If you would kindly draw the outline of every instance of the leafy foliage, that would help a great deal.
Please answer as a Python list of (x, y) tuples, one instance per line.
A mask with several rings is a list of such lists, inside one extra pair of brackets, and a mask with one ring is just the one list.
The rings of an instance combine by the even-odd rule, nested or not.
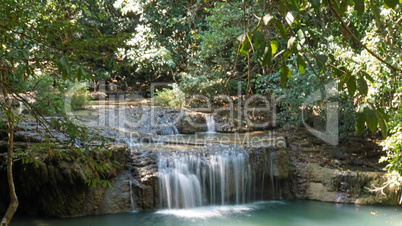
[[(31, 106), (39, 110), (41, 114), (48, 116), (58, 116), (62, 115), (66, 113), (65, 104), (66, 91), (76, 84), (71, 82), (65, 81), (60, 81), (54, 84), (54, 80), (51, 76), (43, 75), (33, 79), (29, 79), (27, 87), (28, 90), (35, 90), (35, 101)], [(84, 108), (88, 103), (89, 100), (88, 93), (86, 86), (75, 91), (71, 98), (71, 110), (76, 110)]]
[[(94, 17), (102, 18), (102, 14), (87, 9), (91, 2), (97, 5), (98, 1), (85, 2), (79, 1), (57, 1), (5, 0), (0, 11), (0, 39), (2, 40), (0, 48), (0, 67), (1, 77), (0, 84), (7, 104), (1, 104), (1, 111), (7, 116), (8, 130), (7, 174), (9, 179), (10, 188), (14, 188), (12, 170), (14, 152), (13, 141), (14, 128), (18, 123), (19, 117), (15, 117), (11, 110), (10, 97), (24, 103), (37, 121), (47, 133), (44, 137), (43, 145), (48, 145), (56, 140), (51, 139), (53, 129), (69, 138), (67, 145), (75, 146), (84, 141), (88, 142), (86, 128), (78, 126), (72, 123), (65, 117), (53, 117), (49, 121), (43, 114), (59, 115), (63, 113), (62, 101), (64, 85), (68, 85), (67, 81), (74, 82), (93, 78), (89, 72), (94, 61), (100, 61), (104, 62), (117, 50), (115, 45), (121, 43), (121, 35), (110, 36), (101, 32), (96, 28), (89, 27), (79, 21)], [(15, 191), (10, 189), (10, 205), (1, 223), (7, 226), (18, 206), (18, 202)], [(25, 93), (30, 88), (26, 81), (31, 81), (39, 86), (36, 104), (30, 104)], [(85, 91), (73, 96), (73, 108), (81, 107), (85, 102)], [(86, 146), (86, 155), (98, 148)], [(91, 177), (95, 182), (101, 182), (104, 178), (99, 177)], [(45, 74), (41, 79), (33, 80), (40, 74)], [(102, 50), (103, 44), (107, 45), (107, 50)], [(53, 87), (48, 83), (53, 80)], [(100, 169), (108, 166), (100, 165)], [(53, 153), (49, 147), (48, 152)]]
[(185, 95), (180, 89), (178, 85), (179, 84), (173, 83), (175, 84), (168, 85), (172, 87), (172, 89), (164, 88), (161, 90), (156, 90), (156, 95), (154, 98), (154, 102), (155, 100), (158, 105), (164, 106), (179, 107), (183, 106), (183, 105), (185, 101)]

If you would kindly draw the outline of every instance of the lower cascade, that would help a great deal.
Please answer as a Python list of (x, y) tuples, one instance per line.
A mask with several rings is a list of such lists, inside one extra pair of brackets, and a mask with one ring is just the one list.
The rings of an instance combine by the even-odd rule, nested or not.
[[(210, 154), (206, 153), (193, 153), (189, 152), (183, 153), (161, 153), (159, 157), (158, 164), (160, 191), (160, 202), (162, 208), (190, 208), (207, 205), (241, 204), (257, 200), (256, 192), (257, 184), (256, 176), (253, 172), (253, 167), (249, 160), (249, 156), (246, 152), (239, 150), (229, 149), (224, 151), (218, 151)], [(258, 184), (261, 186), (264, 180), (260, 176)]]
[(215, 129), (216, 125), (215, 120), (213, 115), (208, 115), (210, 116), (206, 116), (206, 120), (207, 130), (208, 133), (215, 133), (216, 131), (216, 127)]

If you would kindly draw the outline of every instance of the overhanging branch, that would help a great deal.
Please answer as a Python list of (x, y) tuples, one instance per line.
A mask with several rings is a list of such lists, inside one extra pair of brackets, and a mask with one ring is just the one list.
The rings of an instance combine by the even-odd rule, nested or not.
[(402, 69), (390, 64), (375, 53), (371, 50), (358, 39), (352, 32), (343, 20), (341, 16), (335, 8), (333, 3), (332, 0), (328, 0), (331, 9), (334, 13), (337, 19), (341, 22), (342, 26), (351, 36), (358, 44), (366, 50), (373, 56), (380, 61), (385, 64), (390, 68), (396, 71), (402, 71)]

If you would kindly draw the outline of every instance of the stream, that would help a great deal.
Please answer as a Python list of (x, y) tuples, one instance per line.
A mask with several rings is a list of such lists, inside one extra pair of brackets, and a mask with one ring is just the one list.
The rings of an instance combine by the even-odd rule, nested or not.
[(62, 219), (30, 217), (17, 215), (12, 221), (12, 225), (38, 225), (55, 226), (71, 225), (80, 226), (93, 225), (100, 226), (119, 225), (123, 226), (127, 225), (170, 225), (174, 226), (183, 225), (294, 225), (303, 226), (324, 225), (328, 226), (333, 225), (353, 226), (360, 225), (371, 225), (375, 226), (384, 225), (402, 225), (401, 207), (385, 206), (362, 206), (350, 204), (340, 204), (300, 200), (282, 200), (280, 201), (263, 201), (242, 205), (207, 206), (187, 209), (163, 209), (152, 211), (135, 211), (125, 213)]

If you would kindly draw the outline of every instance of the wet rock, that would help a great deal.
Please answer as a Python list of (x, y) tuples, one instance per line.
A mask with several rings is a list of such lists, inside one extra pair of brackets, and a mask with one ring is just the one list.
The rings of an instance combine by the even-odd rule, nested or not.
[(381, 192), (371, 192), (368, 188), (381, 187), (387, 180), (384, 173), (380, 172), (363, 172), (341, 171), (336, 169), (332, 169), (320, 166), (318, 163), (312, 163), (302, 164), (296, 163), (292, 168), (294, 178), (297, 178), (298, 188), (296, 196), (305, 199), (333, 202), (364, 204), (372, 204), (397, 205), (399, 192), (397, 192), (397, 188), (392, 188), (388, 187), (384, 190), (386, 195), (381, 194)]
[(134, 199), (136, 209), (153, 209), (159, 207), (159, 191), (158, 187), (159, 185), (158, 181), (157, 164), (157, 153), (152, 150), (142, 149), (133, 149), (131, 152), (132, 160), (131, 165), (133, 166), (132, 170), (133, 184)]
[[(106, 188), (98, 184), (97, 186), (88, 186), (87, 179), (94, 174), (94, 167), (91, 162), (86, 162), (82, 157), (78, 158), (74, 158), (74, 151), (53, 149), (53, 155), (45, 155), (41, 154), (34, 158), (36, 163), (23, 164), (19, 160), (14, 165), (15, 185), (17, 194), (20, 203), (19, 210), (29, 214), (39, 214), (43, 215), (64, 217), (69, 216), (77, 216), (98, 213), (121, 212), (121, 204), (109, 204), (108, 208), (99, 208), (100, 204), (105, 203), (104, 199), (108, 197), (104, 195)], [(113, 149), (111, 158), (108, 151), (101, 151), (92, 157), (108, 164), (117, 161), (124, 165), (127, 159), (127, 155), (123, 149)], [(5, 205), (8, 196), (6, 183), (3, 179), (5, 174), (5, 170), (0, 170), (0, 208)], [(112, 179), (113, 173), (107, 169), (105, 173), (106, 179)], [(27, 153), (31, 153), (29, 146), (24, 148)], [(62, 158), (66, 154), (70, 156), (69, 158)], [(16, 149), (20, 148), (17, 143)], [(43, 154), (43, 151), (38, 152)]]
[(106, 100), (107, 98), (107, 94), (103, 92), (92, 92), (87, 95), (93, 100)]
[(130, 184), (131, 176), (128, 171), (123, 171), (118, 174), (118, 177), (111, 180), (113, 187), (107, 186), (101, 198), (101, 200), (95, 211), (96, 214), (117, 213), (124, 212), (130, 210), (131, 206), (130, 205), (130, 195), (133, 195), (130, 192)]
[(204, 132), (208, 129), (206, 129), (206, 124), (205, 115), (199, 113), (195, 114), (189, 113), (185, 115), (176, 123), (177, 130), (178, 130), (180, 134), (193, 134), (197, 132)]
[(117, 85), (113, 83), (110, 83), (107, 85), (108, 91), (115, 92), (117, 91)]

